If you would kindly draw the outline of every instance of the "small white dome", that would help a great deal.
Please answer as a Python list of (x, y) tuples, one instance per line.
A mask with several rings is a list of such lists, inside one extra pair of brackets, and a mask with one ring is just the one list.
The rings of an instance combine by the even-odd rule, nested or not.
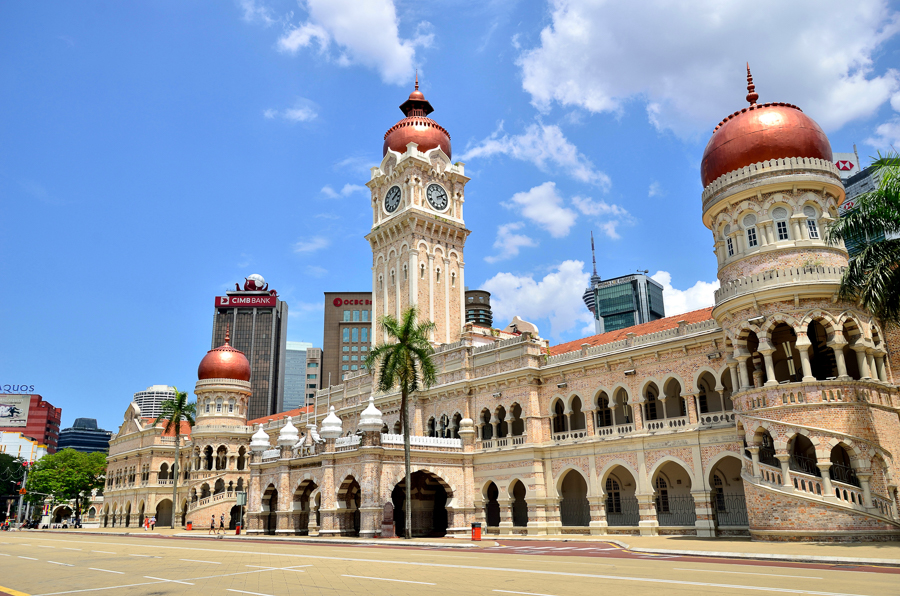
[(374, 405), (374, 397), (370, 396), (368, 405), (363, 411), (360, 416), (359, 429), (365, 432), (377, 432), (381, 430), (383, 426), (382, 412)]
[(263, 452), (271, 447), (268, 434), (262, 429), (261, 425), (258, 425), (258, 431), (252, 435), (250, 446), (251, 451), (256, 452)]
[(299, 431), (292, 423), (292, 417), (288, 415), (286, 424), (281, 429), (276, 443), (280, 446), (294, 446), (299, 440)]
[(318, 433), (316, 425), (310, 422), (306, 426), (309, 436), (315, 444), (323, 441), (322, 440)]
[(342, 422), (340, 418), (336, 416), (334, 406), (331, 406), (328, 416), (323, 421), (321, 425), (320, 435), (326, 439), (337, 439), (343, 434)]

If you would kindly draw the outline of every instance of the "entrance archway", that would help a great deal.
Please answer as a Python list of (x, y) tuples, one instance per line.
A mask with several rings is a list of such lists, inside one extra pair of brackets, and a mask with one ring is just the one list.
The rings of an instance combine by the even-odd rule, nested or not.
[(231, 508), (230, 513), (229, 530), (235, 530), (238, 524), (242, 522), (240, 520), (241, 510), (241, 506), (236, 505)]
[(523, 527), (527, 526), (528, 520), (528, 513), (527, 504), (525, 499), (526, 493), (526, 489), (524, 485), (521, 481), (515, 480), (510, 491), (513, 500), (512, 505), (513, 526), (518, 527)]
[(741, 462), (737, 457), (727, 456), (715, 464), (710, 472), (709, 484), (713, 489), (713, 507), (717, 527), (737, 527), (746, 528), (748, 524), (746, 501), (741, 473), (742, 467)]
[(610, 527), (638, 526), (640, 518), (638, 501), (635, 495), (636, 483), (634, 477), (628, 469), (622, 466), (615, 466), (609, 473), (605, 482), (606, 504), (605, 502), (607, 522)]
[(172, 525), (173, 505), (171, 499), (164, 499), (157, 504), (156, 509), (156, 525), (162, 527)]
[(277, 527), (278, 492), (271, 483), (264, 493), (262, 499), (263, 524), (265, 533), (274, 535)]
[(359, 536), (359, 532), (361, 527), (361, 521), (359, 508), (361, 504), (361, 490), (358, 481), (352, 476), (348, 476), (340, 486), (337, 497), (339, 508), (337, 513), (340, 531), (342, 536)]
[(301, 535), (308, 535), (309, 529), (309, 520), (311, 509), (310, 498), (313, 492), (318, 488), (315, 482), (311, 480), (304, 480), (295, 491), (293, 497), (293, 520), (295, 532)]
[(587, 498), (587, 485), (582, 475), (573, 470), (569, 470), (565, 475), (560, 486), (560, 518), (562, 526), (588, 526), (590, 521), (590, 510)]
[[(411, 536), (416, 537), (440, 537), (446, 535), (449, 517), (446, 508), (447, 503), (450, 499), (451, 495), (442, 479), (429, 472), (423, 471), (418, 471), (411, 474)], [(396, 484), (392, 492), (392, 503), (394, 507), (394, 517), (398, 536), (405, 536), (405, 523), (406, 519), (405, 506), (405, 478)]]
[(124, 527), (130, 527), (131, 507), (131, 502), (128, 502), (125, 507), (124, 514), (124, 524), (123, 522)]
[(500, 508), (498, 500), (499, 490), (493, 482), (490, 482), (485, 490), (485, 519), (487, 527), (495, 527), (499, 526), (500, 520)]
[(673, 461), (667, 461), (657, 469), (652, 479), (652, 484), (655, 490), (655, 504), (659, 526), (694, 526), (696, 522), (696, 506), (691, 492), (692, 480), (686, 469), (678, 463)]
[(72, 509), (67, 506), (64, 506), (57, 509), (54, 514), (53, 523), (59, 524), (68, 521), (73, 515)]

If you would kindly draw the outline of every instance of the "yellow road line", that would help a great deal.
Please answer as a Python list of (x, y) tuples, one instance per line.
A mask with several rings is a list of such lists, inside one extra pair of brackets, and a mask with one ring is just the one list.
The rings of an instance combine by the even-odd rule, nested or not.
[(4, 587), (0, 585), (0, 594), (5, 594), (11, 596), (29, 596), (29, 594), (9, 588)]

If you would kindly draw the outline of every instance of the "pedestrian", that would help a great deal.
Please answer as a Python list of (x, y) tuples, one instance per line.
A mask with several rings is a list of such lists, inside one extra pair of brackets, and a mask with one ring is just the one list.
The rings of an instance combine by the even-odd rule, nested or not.
[(210, 529), (208, 533), (211, 534), (215, 534), (215, 517), (213, 513), (211, 516)]
[(145, 517), (144, 519), (143, 526), (144, 530), (147, 531), (148, 531), (150, 523), (150, 519), (149, 517)]
[(224, 518), (224, 513), (223, 513), (221, 514), (220, 515), (220, 523), (219, 528), (223, 535), (225, 533)]
[(155, 515), (150, 517), (150, 527), (151, 531), (154, 531), (155, 530), (155, 526), (157, 522)]

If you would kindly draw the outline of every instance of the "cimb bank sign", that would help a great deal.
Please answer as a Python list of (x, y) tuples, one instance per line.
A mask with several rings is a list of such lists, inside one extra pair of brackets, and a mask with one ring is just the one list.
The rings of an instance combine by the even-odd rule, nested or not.
[(215, 306), (227, 308), (248, 307), (277, 307), (277, 296), (263, 296), (255, 295), (253, 296), (215, 296)]

